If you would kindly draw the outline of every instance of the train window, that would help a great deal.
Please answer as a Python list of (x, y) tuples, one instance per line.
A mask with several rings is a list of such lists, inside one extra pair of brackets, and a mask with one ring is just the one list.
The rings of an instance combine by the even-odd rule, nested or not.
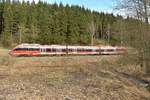
[(66, 52), (67, 50), (66, 49), (62, 49), (62, 52)]
[(18, 48), (14, 49), (14, 51), (22, 50), (20, 49), (22, 48)]
[(56, 52), (57, 50), (58, 49), (52, 48), (52, 52)]
[(41, 53), (42, 52), (46, 52), (46, 48), (40, 48)]
[(78, 52), (82, 52), (89, 51), (88, 49), (77, 49)]
[(48, 48), (47, 47), (46, 52), (52, 52), (52, 49)]
[(105, 51), (112, 52), (115, 50), (113, 49), (108, 49)]
[(96, 52), (100, 52), (100, 50), (98, 49), (96, 49)]
[(73, 52), (77, 52), (77, 48), (76, 50), (74, 47)]
[(78, 52), (82, 52), (82, 49), (77, 49)]
[(28, 48), (18, 48), (14, 49), (14, 51), (23, 50), (28, 50)]
[(37, 48), (28, 48), (29, 51), (39, 51), (41, 49)]
[(87, 52), (91, 52), (93, 50), (91, 49), (86, 49)]
[(39, 51), (41, 49), (38, 48), (33, 49)]
[(71, 52), (76, 52), (78, 50), (74, 48), (67, 50)]
[(104, 49), (100, 49), (101, 53), (102, 52), (106, 51)]
[(69, 52), (73, 52), (73, 49), (68, 49)]
[(34, 49), (32, 48), (28, 48), (29, 51), (32, 51)]
[(125, 51), (125, 49), (115, 49), (118, 51)]

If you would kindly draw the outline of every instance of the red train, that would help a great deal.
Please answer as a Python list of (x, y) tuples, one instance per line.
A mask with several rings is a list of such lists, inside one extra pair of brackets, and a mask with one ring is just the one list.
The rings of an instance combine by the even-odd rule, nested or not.
[(105, 46), (71, 46), (55, 45), (48, 45), (32, 44), (22, 44), (20, 45), (19, 45), (12, 49), (9, 54), (13, 56), (44, 56), (61, 55), (116, 55), (125, 54), (126, 52), (126, 48), (122, 47)]

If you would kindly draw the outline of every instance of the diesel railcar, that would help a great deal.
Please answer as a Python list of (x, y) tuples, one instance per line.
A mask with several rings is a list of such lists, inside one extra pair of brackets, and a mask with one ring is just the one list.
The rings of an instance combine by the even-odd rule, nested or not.
[(48, 45), (32, 44), (21, 44), (17, 46), (11, 50), (9, 54), (13, 56), (47, 56), (64, 55), (116, 55), (125, 54), (126, 52), (126, 48), (122, 47), (105, 46), (71, 46), (67, 45), (69, 46), (63, 45)]

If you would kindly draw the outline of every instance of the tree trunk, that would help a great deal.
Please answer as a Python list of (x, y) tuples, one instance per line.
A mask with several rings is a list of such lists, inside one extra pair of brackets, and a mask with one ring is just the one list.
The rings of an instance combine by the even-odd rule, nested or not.
[(148, 1), (146, 0), (142, 1), (144, 2), (144, 9), (145, 15), (144, 13), (145, 23), (149, 24), (147, 23), (149, 23), (148, 18), (148, 11), (147, 13), (148, 9), (147, 7)]

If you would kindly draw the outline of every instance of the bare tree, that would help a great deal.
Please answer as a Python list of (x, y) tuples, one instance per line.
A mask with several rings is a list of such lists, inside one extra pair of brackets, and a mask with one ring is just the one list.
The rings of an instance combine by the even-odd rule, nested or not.
[(18, 31), (19, 43), (25, 42), (21, 40), (25, 40), (23, 39), (25, 35), (28, 30), (29, 29), (25, 28), (26, 27), (22, 24), (21, 24), (18, 26), (19, 30)]
[[(150, 61), (150, 45), (149, 47), (150, 41), (150, 35), (149, 30), (150, 32), (149, 28), (150, 28), (149, 24), (149, 20), (150, 16), (149, 17), (150, 4), (150, 0), (119, 0), (117, 8), (125, 11), (131, 16), (134, 17), (134, 18), (139, 20), (140, 21), (135, 24), (131, 24), (132, 29), (130, 31), (128, 28), (125, 30), (127, 31), (122, 34), (124, 34), (129, 38), (125, 40), (129, 42), (127, 43), (137, 49), (139, 53), (138, 53), (140, 61), (141, 68), (142, 66), (145, 72), (150, 71), (149, 69)], [(129, 26), (130, 25), (126, 26), (127, 27), (129, 27)], [(130, 38), (132, 39), (129, 39)]]
[(116, 9), (123, 10), (129, 15), (138, 19), (139, 20), (144, 21), (146, 23), (150, 22), (149, 21), (150, 13), (149, 15), (150, 5), (150, 0), (118, 0)]
[(111, 27), (109, 23), (107, 26), (107, 35), (108, 43), (110, 43), (111, 33)]
[(92, 21), (89, 27), (89, 28), (91, 35), (91, 45), (94, 45), (94, 37), (97, 29), (95, 24), (94, 21)]

